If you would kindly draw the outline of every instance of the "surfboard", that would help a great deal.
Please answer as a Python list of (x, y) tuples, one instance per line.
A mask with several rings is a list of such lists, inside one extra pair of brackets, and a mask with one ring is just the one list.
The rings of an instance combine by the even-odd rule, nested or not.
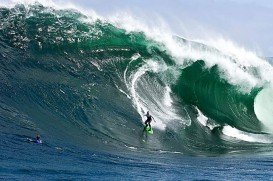
[(30, 142), (40, 144), (42, 144), (42, 140), (34, 140), (30, 138), (27, 138), (27, 141)]
[(145, 129), (147, 133), (152, 134), (153, 134), (153, 129), (150, 127), (148, 125)]

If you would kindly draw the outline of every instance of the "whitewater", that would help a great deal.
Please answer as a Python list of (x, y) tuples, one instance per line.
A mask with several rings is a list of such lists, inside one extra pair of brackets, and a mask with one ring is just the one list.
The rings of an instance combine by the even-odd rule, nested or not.
[[(86, 11), (71, 5), (62, 8), (51, 2), (36, 2), (20, 3), (15, 0), (14, 4), (1, 3), (0, 10), (0, 119), (1, 153), (0, 179), (29, 179), (33, 180), (41, 178), (56, 179), (119, 179), (137, 180), (148, 178), (157, 180), (212, 179), (226, 180), (233, 179), (272, 179), (273, 174), (271, 168), (273, 161), (272, 153), (273, 131), (273, 67), (269, 60), (260, 57), (228, 40), (220, 38), (211, 41), (188, 39), (174, 33), (164, 25), (160, 26), (150, 26), (128, 14), (105, 17), (98, 15), (94, 10)], [(157, 122), (152, 122), (154, 135), (143, 134), (144, 115), (148, 110)], [(44, 141), (40, 145), (29, 142), (29, 140), (39, 133)]]

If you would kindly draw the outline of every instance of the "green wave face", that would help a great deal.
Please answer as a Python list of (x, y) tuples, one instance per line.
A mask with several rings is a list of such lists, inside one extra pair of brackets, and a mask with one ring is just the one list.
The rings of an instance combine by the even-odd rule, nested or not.
[(182, 73), (177, 84), (174, 87), (175, 93), (188, 103), (195, 105), (203, 112), (211, 118), (217, 123), (223, 125), (227, 124), (245, 131), (254, 132), (258, 133), (261, 132), (261, 125), (254, 112), (254, 99), (258, 91), (254, 89), (251, 93), (247, 94), (240, 91), (239, 92), (239, 88), (230, 84), (225, 80), (221, 78), (221, 73), (216, 65), (211, 68), (205, 68), (205, 64), (204, 61), (197, 61), (192, 65), (182, 70)]
[[(153, 46), (151, 41), (149, 45), (143, 33), (126, 33), (125, 30), (119, 29), (108, 23), (100, 20), (91, 20), (85, 16), (78, 12), (63, 10), (55, 10), (51, 8), (47, 8), (41, 5), (37, 4), (28, 6), (18, 5), (12, 9), (1, 8), (1, 37), (3, 41), (8, 42), (15, 47), (22, 49), (28, 49), (45, 53), (47, 52), (56, 53), (64, 51), (68, 51), (76, 53), (82, 50), (94, 53), (102, 51), (106, 51), (115, 53), (117, 51), (129, 51), (141, 51), (147, 54), (145, 51), (147, 46)], [(87, 21), (94, 21), (90, 23)]]
[[(0, 109), (4, 123), (13, 124), (6, 131), (10, 133), (31, 134), (36, 131), (48, 136), (49, 142), (58, 138), (64, 143), (71, 143), (99, 149), (121, 149), (132, 147), (143, 150), (179, 152), (196, 155), (202, 154), (206, 155), (221, 154), (238, 151), (252, 151), (258, 148), (263, 148), (258, 138), (251, 142), (224, 136), (227, 131), (226, 127), (230, 126), (235, 129), (239, 135), (245, 134), (249, 137), (255, 137), (262, 132), (262, 126), (254, 112), (254, 99), (260, 89), (254, 87), (250, 93), (242, 93), (237, 86), (231, 84), (223, 78), (221, 70), (217, 64), (210, 68), (206, 68), (206, 61), (175, 57), (163, 42), (158, 42), (147, 36), (142, 32), (129, 32), (103, 20), (93, 19), (73, 10), (58, 10), (37, 4), (27, 6), (18, 5), (13, 8), (0, 8), (0, 63), (1, 70), (0, 93), (1, 105)], [(145, 119), (141, 117), (148, 109), (158, 122), (152, 124), (154, 133), (143, 143), (142, 124)], [(221, 54), (221, 52), (206, 45), (175, 37), (177, 44), (193, 46), (201, 51), (208, 50), (214, 54)], [(205, 125), (200, 124), (200, 111), (208, 120)], [(16, 121), (11, 117), (16, 111)]]

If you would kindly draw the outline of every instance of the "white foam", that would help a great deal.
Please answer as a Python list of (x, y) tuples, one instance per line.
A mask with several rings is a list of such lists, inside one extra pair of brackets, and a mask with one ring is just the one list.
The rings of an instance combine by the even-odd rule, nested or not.
[(132, 146), (129, 146), (125, 145), (126, 148), (133, 150), (137, 150), (137, 148)]
[(136, 60), (142, 56), (138, 53), (137, 53), (135, 54), (130, 58), (134, 61), (135, 60)]
[(254, 110), (257, 117), (263, 124), (264, 125), (264, 129), (266, 132), (273, 133), (273, 88), (271, 87), (267, 87), (260, 91), (256, 97), (254, 103)]
[(216, 127), (219, 126), (219, 125), (213, 122), (208, 122), (208, 117), (206, 117), (196, 106), (195, 108), (197, 109), (198, 113), (197, 119), (198, 121), (201, 125), (206, 127), (210, 129), (211, 130), (212, 130)]
[[(194, 61), (202, 59), (206, 62), (206, 66), (210, 67), (217, 64), (222, 72), (222, 77), (231, 83), (231, 84), (239, 86), (241, 91), (248, 93), (254, 87), (260, 87), (267, 82), (273, 82), (273, 69), (271, 65), (264, 60), (260, 58), (254, 53), (237, 46), (229, 40), (226, 40), (221, 37), (208, 40), (199, 40), (199, 42), (209, 45), (219, 50), (219, 52), (208, 49), (201, 47), (192, 46), (190, 43), (178, 43), (173, 37), (173, 33), (164, 21), (160, 20), (156, 21), (156, 25), (152, 23), (148, 23), (144, 20), (139, 19), (128, 13), (122, 14), (118, 14), (112, 17), (108, 20), (117, 26), (126, 30), (129, 32), (134, 31), (138, 32), (142, 31), (150, 38), (156, 41), (161, 42), (165, 45), (169, 53), (174, 56), (177, 64), (183, 65), (186, 59), (190, 59)], [(253, 68), (257, 69), (254, 75)]]
[(201, 125), (206, 126), (207, 126), (207, 124), (208, 118), (204, 115), (203, 114), (197, 107), (196, 108), (198, 112), (197, 120), (198, 120)]
[(100, 66), (97, 62), (93, 61), (91, 61), (91, 64), (95, 66), (99, 71), (103, 71), (102, 70)]
[(271, 141), (267, 136), (268, 135), (263, 135), (257, 134), (247, 133), (239, 130), (230, 126), (224, 126), (223, 131), (222, 129), (223, 134), (229, 137), (236, 138), (234, 139), (242, 140), (248, 142), (266, 143), (272, 143), (272, 139)]
[(161, 153), (165, 153), (178, 154), (184, 154), (182, 152), (174, 151), (160, 150), (157, 152)]
[(173, 101), (172, 101), (171, 97), (170, 93), (171, 95), (171, 90), (169, 86), (166, 86), (165, 89), (166, 90), (164, 96), (164, 105), (168, 107), (171, 107)]
[(91, 23), (98, 19), (104, 20), (104, 18), (96, 13), (94, 10), (90, 9), (86, 9), (73, 3), (69, 1), (63, 0), (5, 0), (0, 2), (0, 6), (10, 8), (14, 7), (17, 4), (22, 4), (26, 6), (34, 4), (38, 2), (44, 6), (49, 7), (51, 7), (57, 10), (67, 9), (71, 9), (76, 10), (88, 16), (89, 17), (81, 20), (84, 22)]
[(128, 99), (131, 99), (130, 95), (129, 95), (117, 85), (115, 83), (116, 88), (122, 93), (125, 94)]
[[(222, 38), (218, 38), (218, 39), (206, 41), (204, 43), (211, 46), (215, 47), (219, 50), (226, 55), (227, 55), (231, 56), (232, 60), (235, 60), (235, 63), (237, 67), (237, 69), (242, 69), (240, 73), (245, 74), (249, 74), (248, 82), (249, 80), (253, 85), (254, 81), (250, 79), (254, 77), (253, 76), (250, 72), (246, 71), (246, 69), (251, 68), (257, 68), (257, 73), (258, 71), (259, 75), (255, 77), (257, 82), (255, 82), (259, 86), (264, 85), (264, 83), (269, 82), (273, 82), (273, 74), (272, 70), (273, 70), (272, 66), (264, 59), (261, 58), (257, 56), (254, 52), (248, 51), (245, 48), (237, 46), (235, 43), (229, 40), (226, 40)], [(241, 75), (245, 77), (248, 75)]]
[(53, 7), (55, 9), (76, 9), (76, 6), (73, 4), (69, 2), (62, 1), (44, 0), (5, 0), (1, 2), (0, 3), (1, 6), (9, 7), (13, 7), (17, 4), (21, 4), (28, 5), (37, 3), (37, 2), (45, 6), (49, 7)]

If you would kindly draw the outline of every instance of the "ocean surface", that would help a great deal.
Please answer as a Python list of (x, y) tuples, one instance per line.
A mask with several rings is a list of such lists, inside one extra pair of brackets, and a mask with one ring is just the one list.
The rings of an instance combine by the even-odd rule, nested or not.
[[(267, 60), (241, 48), (233, 46), (224, 41), (214, 45), (185, 39), (177, 35), (163, 32), (158, 33), (130, 25), (88, 15), (76, 10), (48, 7), (38, 3), (25, 5), (20, 4), (10, 7), (0, 6), (0, 13), (0, 179), (11, 180), (74, 179), (115, 180), (140, 180), (144, 179), (161, 180), (273, 180), (273, 150), (273, 90), (272, 85), (273, 75), (272, 58)], [(148, 110), (157, 122), (152, 122), (154, 134), (143, 134), (144, 115)], [(40, 134), (43, 144), (38, 144), (28, 140), (35, 139), (36, 134)]]

